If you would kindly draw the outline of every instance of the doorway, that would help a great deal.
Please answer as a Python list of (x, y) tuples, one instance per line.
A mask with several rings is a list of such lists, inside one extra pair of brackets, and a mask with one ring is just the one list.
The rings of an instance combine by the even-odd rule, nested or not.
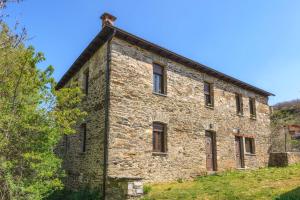
[(206, 131), (205, 134), (206, 152), (206, 165), (207, 171), (217, 171), (217, 165), (216, 148), (216, 136), (215, 132), (210, 131)]
[(243, 168), (245, 167), (244, 160), (243, 142), (243, 138), (239, 136), (235, 136), (235, 141), (236, 157), (236, 167), (239, 168)]

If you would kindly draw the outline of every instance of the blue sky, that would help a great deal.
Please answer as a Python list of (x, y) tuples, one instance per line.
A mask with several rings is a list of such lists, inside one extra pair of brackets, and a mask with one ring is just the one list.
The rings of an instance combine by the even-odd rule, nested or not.
[(19, 5), (10, 5), (6, 11), (10, 14), (7, 22), (12, 25), (17, 21), (23, 26), (27, 28), (29, 34), (32, 38), (29, 42), (39, 51), (44, 52), (47, 59), (41, 66), (53, 65), (56, 69), (54, 74), (57, 81), (62, 76), (92, 39), (101, 30), (100, 15), (104, 12), (109, 12), (118, 17), (116, 26), (150, 41), (232, 76), (271, 92), (277, 95), (270, 99), (270, 104), (293, 99), (300, 97), (300, 1), (296, 0), (228, 0), (224, 1), (219, 0), (116, 0), (25, 0)]

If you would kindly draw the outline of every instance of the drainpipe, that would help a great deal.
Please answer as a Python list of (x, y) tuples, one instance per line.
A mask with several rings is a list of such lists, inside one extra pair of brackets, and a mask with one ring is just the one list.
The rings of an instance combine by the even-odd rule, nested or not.
[(106, 65), (105, 74), (105, 99), (104, 103), (105, 111), (105, 118), (104, 137), (104, 159), (103, 178), (103, 193), (102, 195), (103, 199), (106, 199), (106, 185), (107, 179), (108, 159), (108, 150), (109, 130), (109, 110), (110, 90), (110, 72), (111, 52), (111, 41), (113, 37), (114, 37), (116, 33), (116, 29), (114, 29), (114, 30), (110, 37), (108, 38), (107, 43), (107, 57), (106, 61), (107, 61)]

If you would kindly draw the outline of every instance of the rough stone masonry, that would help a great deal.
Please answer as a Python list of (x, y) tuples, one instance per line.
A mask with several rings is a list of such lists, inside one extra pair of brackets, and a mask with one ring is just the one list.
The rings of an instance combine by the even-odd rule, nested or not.
[[(190, 60), (144, 40), (113, 26), (113, 22), (116, 18), (108, 14), (102, 15), (103, 27), (101, 31), (74, 63), (58, 84), (57, 89), (78, 85), (84, 88), (88, 83), (88, 92), (81, 105), (88, 113), (86, 121), (86, 129), (82, 131), (82, 125), (78, 123), (78, 134), (66, 137), (62, 142), (60, 148), (67, 174), (66, 183), (69, 188), (76, 189), (87, 187), (102, 190), (106, 199), (126, 199), (133, 198), (142, 194), (143, 183), (175, 181), (179, 179), (188, 179), (215, 171), (242, 168), (242, 169), (263, 167), (268, 164), (268, 150), (270, 146), (270, 110), (268, 104), (268, 97), (272, 94)], [(158, 82), (154, 74), (154, 65), (161, 66), (163, 73)], [(164, 92), (160, 94), (154, 91), (154, 84), (163, 84)], [(156, 133), (154, 129), (154, 122), (164, 125), (162, 132)], [(211, 106), (206, 105), (207, 95), (214, 102)], [(210, 86), (209, 94), (205, 94), (205, 86), (208, 82)], [(154, 147), (161, 146), (162, 151), (154, 151)], [(241, 97), (237, 105), (237, 96)], [(250, 104), (250, 99), (254, 100), (254, 104)], [(237, 113), (238, 105), (241, 111)], [(83, 144), (85, 149), (83, 153)]]

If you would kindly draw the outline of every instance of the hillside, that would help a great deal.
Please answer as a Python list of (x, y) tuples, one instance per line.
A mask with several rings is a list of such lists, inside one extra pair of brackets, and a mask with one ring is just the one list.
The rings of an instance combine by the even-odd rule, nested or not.
[(294, 100), (285, 102), (279, 103), (273, 106), (273, 112), (271, 117), (273, 125), (275, 124), (278, 125), (297, 124), (300, 124), (300, 99), (298, 99)]
[(300, 111), (300, 99), (295, 99), (295, 100), (283, 102), (277, 104), (272, 107), (276, 110), (288, 110), (286, 109), (296, 110)]
[(266, 168), (249, 171), (241, 171), (227, 172), (211, 176), (201, 177), (193, 181), (189, 181), (183, 182), (179, 180), (175, 183), (156, 184), (147, 186), (145, 186), (147, 193), (143, 200), (153, 200), (170, 199), (174, 200), (179, 199), (190, 200), (194, 199), (201, 200), (252, 200), (256, 199), (263, 200), (300, 200), (300, 164), (282, 168)]

